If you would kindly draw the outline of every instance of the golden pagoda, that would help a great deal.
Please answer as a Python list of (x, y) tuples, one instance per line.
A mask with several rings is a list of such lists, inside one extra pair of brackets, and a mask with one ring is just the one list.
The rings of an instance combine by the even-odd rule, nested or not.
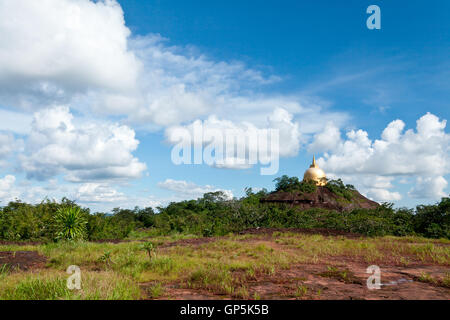
[(326, 177), (325, 172), (321, 169), (319, 167), (316, 163), (315, 158), (315, 156), (313, 156), (313, 161), (309, 168), (305, 171), (303, 179), (303, 181), (314, 181), (317, 186), (322, 186), (326, 185)]

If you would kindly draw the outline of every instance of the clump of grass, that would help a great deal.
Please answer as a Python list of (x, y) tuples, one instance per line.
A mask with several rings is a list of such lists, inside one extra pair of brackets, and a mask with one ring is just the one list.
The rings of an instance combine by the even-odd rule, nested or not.
[(7, 264), (4, 264), (0, 265), (0, 278), (4, 276), (7, 276), (12, 270), (11, 266)]
[(176, 265), (175, 261), (171, 258), (166, 256), (162, 256), (153, 259), (149, 262), (148, 266), (152, 271), (156, 271), (161, 274), (166, 275), (173, 271), (176, 267)]
[(296, 289), (295, 295), (298, 299), (299, 298), (305, 297), (308, 292), (308, 287), (305, 285), (299, 284)]
[(447, 272), (441, 282), (442, 282), (442, 286), (447, 287), (445, 288), (450, 288), (450, 272)]
[(431, 284), (436, 286), (447, 287), (445, 288), (450, 288), (450, 273), (446, 273), (444, 277), (441, 279), (432, 277), (429, 273), (425, 273), (423, 272), (420, 276), (416, 278), (418, 281)]
[(106, 268), (109, 268), (111, 265), (112, 264), (111, 251), (107, 250), (106, 252), (105, 250), (102, 256), (100, 256), (99, 261), (103, 262), (104, 263)]
[(320, 276), (324, 277), (333, 278), (345, 283), (359, 283), (361, 282), (357, 279), (356, 279), (352, 272), (346, 269), (345, 270), (341, 270), (336, 267), (332, 266), (328, 266), (326, 271), (319, 274)]
[(201, 288), (205, 289), (221, 294), (231, 294), (234, 292), (232, 275), (229, 270), (219, 268), (215, 268), (211, 266), (211, 267), (199, 269), (191, 273), (188, 279), (188, 286), (192, 288)]
[(244, 299), (248, 299), (250, 295), (246, 287), (244, 286), (238, 287), (240, 288), (235, 289), (233, 297), (234, 296), (235, 298)]
[(432, 277), (429, 273), (422, 272), (420, 276), (418, 277), (418, 281), (422, 282), (435, 284), (435, 279), (433, 278)]
[(317, 296), (319, 299), (322, 293), (322, 289), (318, 289), (317, 292)]
[(254, 292), (253, 299), (254, 300), (261, 300), (261, 296), (256, 292)]
[(159, 282), (152, 285), (148, 288), (149, 297), (154, 299), (159, 297), (163, 294), (165, 290), (161, 283), (160, 284)]

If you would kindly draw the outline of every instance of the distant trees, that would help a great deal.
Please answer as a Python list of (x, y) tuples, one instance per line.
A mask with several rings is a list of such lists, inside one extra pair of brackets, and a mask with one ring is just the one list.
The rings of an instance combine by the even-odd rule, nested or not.
[[(394, 209), (392, 204), (384, 204), (375, 209), (358, 209), (348, 212), (339, 212), (322, 209), (311, 209), (303, 212), (298, 207), (265, 203), (260, 200), (269, 193), (265, 188), (256, 192), (251, 188), (246, 188), (244, 198), (229, 200), (222, 191), (207, 193), (199, 199), (171, 203), (165, 207), (158, 208), (156, 213), (152, 208), (114, 209), (111, 214), (99, 213), (91, 214), (89, 209), (82, 208), (74, 202), (64, 198), (61, 202), (46, 200), (39, 204), (33, 205), (17, 201), (0, 208), (0, 240), (28, 240), (57, 241), (61, 239), (80, 239), (93, 240), (126, 238), (137, 229), (146, 228), (147, 234), (160, 235), (175, 233), (186, 233), (204, 236), (223, 235), (254, 227), (295, 228), (329, 228), (373, 236), (390, 235), (419, 235), (435, 238), (443, 237), (450, 239), (450, 198), (443, 198), (439, 203), (432, 205), (420, 205), (413, 209)], [(312, 188), (316, 188), (314, 184), (301, 182), (296, 178), (282, 177), (275, 179), (276, 190), (291, 192), (310, 192)], [(344, 184), (341, 180), (332, 181), (325, 186), (332, 191), (343, 195), (354, 190), (353, 186)]]
[(416, 210), (416, 214), (414, 218), (414, 230), (419, 233), (427, 237), (436, 238), (442, 238), (440, 237), (450, 238), (450, 198), (446, 197), (447, 198), (442, 198), (441, 202), (436, 205), (421, 205), (417, 206)]

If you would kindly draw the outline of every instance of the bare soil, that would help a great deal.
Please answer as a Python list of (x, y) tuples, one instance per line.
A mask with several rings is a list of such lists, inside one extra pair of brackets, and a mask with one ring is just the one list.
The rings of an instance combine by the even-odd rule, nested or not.
[[(442, 277), (447, 270), (443, 267), (423, 266), (408, 267), (380, 266), (382, 271), (381, 281), (382, 285), (380, 290), (368, 290), (366, 283), (368, 276), (366, 272), (366, 265), (354, 264), (346, 264), (340, 267), (349, 275), (344, 279), (340, 276), (326, 275), (330, 272), (324, 264), (304, 264), (292, 266), (289, 270), (279, 270), (272, 276), (260, 274), (256, 275), (254, 279), (246, 281), (245, 286), (248, 292), (248, 299), (286, 300), (297, 299), (334, 300), (450, 300), (450, 289), (433, 284), (421, 282), (417, 280), (424, 271), (434, 276)], [(171, 283), (166, 286), (164, 295), (159, 299), (171, 299), (180, 300), (189, 299), (194, 300), (217, 299), (235, 299), (236, 297), (220, 294), (201, 289), (193, 289), (185, 288), (179, 283)]]
[(47, 260), (46, 257), (43, 256), (34, 251), (0, 251), (0, 267), (5, 265), (10, 270), (16, 270), (14, 269), (26, 270), (44, 267)]
[[(190, 299), (194, 300), (223, 299), (276, 299), (355, 300), (450, 300), (450, 288), (442, 283), (421, 282), (421, 276), (426, 273), (435, 279), (443, 279), (450, 270), (448, 266), (433, 265), (429, 263), (412, 262), (407, 266), (400, 265), (397, 261), (388, 259), (377, 263), (381, 270), (381, 289), (369, 290), (367, 286), (367, 280), (370, 275), (366, 271), (368, 264), (361, 259), (355, 259), (355, 257), (340, 256), (323, 259), (316, 263), (291, 265), (288, 269), (277, 270), (273, 275), (258, 273), (251, 278), (245, 278), (240, 282), (241, 275), (239, 270), (234, 272), (233, 276), (238, 286), (244, 286), (248, 293), (246, 297), (237, 294), (233, 295), (218, 294), (212, 290), (187, 288), (183, 281), (178, 281), (166, 284), (164, 294), (158, 299), (174, 299), (179, 300)], [(275, 243), (271, 238), (271, 234), (278, 231), (325, 235), (330, 236), (360, 237), (360, 235), (348, 234), (336, 230), (284, 229), (249, 229), (241, 234), (257, 234), (263, 236), (244, 240), (258, 244), (262, 243), (277, 249), (282, 249), (280, 245)], [(218, 238), (199, 238), (197, 239), (186, 239), (166, 244), (166, 246), (193, 246), (218, 240)], [(141, 284), (144, 290), (150, 284)]]

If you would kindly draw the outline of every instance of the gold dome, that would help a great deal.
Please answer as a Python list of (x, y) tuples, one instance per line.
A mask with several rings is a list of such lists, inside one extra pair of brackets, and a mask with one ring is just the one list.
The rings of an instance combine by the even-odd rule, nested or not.
[(313, 156), (313, 161), (309, 169), (306, 170), (304, 174), (303, 181), (314, 181), (317, 186), (322, 186), (326, 185), (326, 177), (325, 172), (321, 169), (319, 167), (316, 163), (315, 160), (315, 156)]

